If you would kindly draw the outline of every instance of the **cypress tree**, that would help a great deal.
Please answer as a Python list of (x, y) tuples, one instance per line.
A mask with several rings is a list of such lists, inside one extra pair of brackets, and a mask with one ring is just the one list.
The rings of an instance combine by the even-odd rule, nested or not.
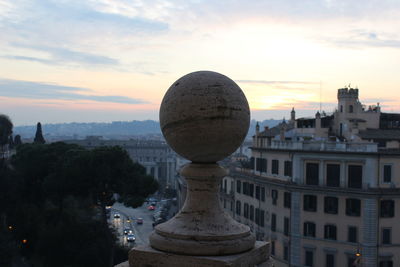
[(36, 135), (35, 133), (34, 143), (40, 144), (44, 144), (46, 142), (42, 134), (42, 127), (40, 122), (37, 123)]
[(22, 144), (21, 137), (18, 133), (14, 138), (14, 145), (17, 146)]

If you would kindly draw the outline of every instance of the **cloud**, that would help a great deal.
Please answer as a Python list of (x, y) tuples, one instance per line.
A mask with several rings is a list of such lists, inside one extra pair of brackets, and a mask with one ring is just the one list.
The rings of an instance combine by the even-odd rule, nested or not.
[(91, 65), (117, 65), (119, 64), (118, 60), (109, 57), (88, 53), (70, 50), (70, 49), (55, 47), (21, 44), (14, 44), (14, 47), (17, 47), (31, 49), (37, 51), (48, 53), (51, 59), (44, 59), (35, 57), (17, 56), (3, 56), (10, 59), (34, 61), (46, 64), (76, 63), (79, 63)]
[(370, 31), (364, 30), (356, 29), (342, 34), (342, 36), (336, 37), (323, 37), (322, 40), (340, 47), (353, 48), (371, 47), (384, 48), (400, 48), (400, 39), (392, 38), (394, 36), (389, 36), (384, 33), (378, 33), (374, 31)]
[[(103, 65), (119, 65), (120, 60), (109, 56), (114, 49), (121, 43), (131, 42), (139, 46), (144, 36), (158, 35), (168, 31), (169, 27), (168, 23), (154, 19), (144, 17), (140, 14), (129, 16), (100, 10), (98, 1), (59, 1), (45, 0), (27, 1), (5, 1), (7, 8), (4, 12), (0, 6), (0, 46), (4, 52), (2, 56), (9, 59), (36, 62), (55, 65), (60, 64), (81, 64), (98, 66)], [(32, 56), (32, 50), (47, 53), (49, 57)]]
[(236, 82), (243, 83), (261, 84), (302, 84), (306, 85), (315, 84), (320, 84), (320, 82), (299, 81), (277, 81), (259, 80), (236, 80)]
[(91, 89), (65, 86), (53, 84), (27, 81), (4, 79), (0, 79), (0, 96), (7, 97), (18, 98), (41, 99), (73, 100), (87, 100), (99, 102), (106, 102), (126, 104), (143, 104), (148, 103), (144, 100), (121, 96), (112, 96), (114, 95), (103, 96), (86, 94), (93, 91)]

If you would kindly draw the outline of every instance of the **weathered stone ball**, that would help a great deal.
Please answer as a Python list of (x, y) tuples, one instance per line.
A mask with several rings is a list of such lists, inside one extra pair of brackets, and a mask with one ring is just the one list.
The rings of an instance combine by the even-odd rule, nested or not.
[(176, 153), (193, 162), (204, 163), (212, 163), (223, 159), (231, 154), (240, 146), (248, 132), (250, 117), (250, 112), (248, 103), (246, 98), (240, 87), (233, 81), (229, 78), (219, 73), (208, 71), (199, 71), (185, 75), (172, 84), (166, 93), (162, 101), (160, 109), (160, 124), (162, 132), (167, 142)]

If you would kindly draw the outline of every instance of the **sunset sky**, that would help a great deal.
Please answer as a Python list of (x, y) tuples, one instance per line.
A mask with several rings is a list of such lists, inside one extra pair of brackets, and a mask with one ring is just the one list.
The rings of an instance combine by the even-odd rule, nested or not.
[(252, 112), (252, 118), (259, 120), (288, 117), (291, 107), (295, 107), (298, 117), (316, 114), (321, 99), (323, 109), (330, 113), (335, 107), (337, 89), (349, 84), (360, 89), (360, 100), (366, 104), (381, 103), (384, 112), (400, 112), (400, 1), (368, 0), (363, 1), (307, 0), (217, 0), (138, 0), (53, 0), (0, 0), (0, 112), (10, 116), (15, 125), (66, 122), (101, 122), (158, 119), (158, 109), (164, 93), (175, 80), (188, 73), (199, 70), (212, 70), (226, 75), (238, 83), (247, 96)]

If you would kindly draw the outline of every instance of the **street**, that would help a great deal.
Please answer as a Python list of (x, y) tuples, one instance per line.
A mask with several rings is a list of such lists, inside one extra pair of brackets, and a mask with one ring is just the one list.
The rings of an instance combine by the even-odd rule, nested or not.
[[(111, 212), (109, 222), (115, 229), (119, 236), (121, 243), (128, 246), (134, 246), (139, 245), (148, 244), (148, 238), (153, 230), (153, 213), (156, 211), (151, 211), (146, 208), (151, 204), (145, 202), (141, 207), (133, 209), (125, 206), (121, 203), (116, 202), (111, 208)], [(126, 235), (124, 235), (124, 228), (130, 228), (135, 236), (136, 238), (136, 242), (126, 242)], [(138, 224), (137, 221), (138, 217), (143, 219), (143, 224)], [(120, 218), (114, 218), (114, 214), (120, 213)]]

